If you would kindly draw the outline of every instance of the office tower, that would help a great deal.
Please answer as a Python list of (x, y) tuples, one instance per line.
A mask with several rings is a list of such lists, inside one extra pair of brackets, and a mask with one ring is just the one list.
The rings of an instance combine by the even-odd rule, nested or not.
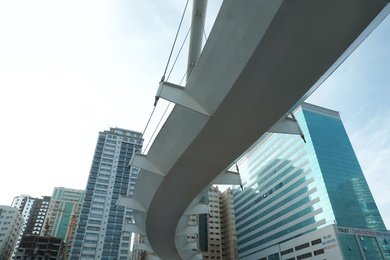
[(38, 198), (34, 198), (28, 195), (22, 195), (14, 198), (12, 203), (12, 207), (18, 208), (23, 217), (24, 221), (23, 226), (16, 243), (12, 257), (13, 258), (15, 257), (15, 253), (19, 246), (21, 240), (23, 236), (36, 235), (41, 235), (41, 232), (44, 226), (44, 222), (50, 202), (50, 197), (44, 195), (42, 199)]
[(138, 170), (128, 166), (134, 153), (141, 151), (143, 141), (141, 133), (119, 128), (109, 128), (111, 129), (99, 133), (98, 139), (86, 188), (86, 192), (81, 211), (71, 251), (70, 259), (113, 259), (124, 260), (130, 258), (130, 240), (131, 234), (128, 232), (122, 232), (126, 223), (132, 220), (132, 211), (121, 206), (115, 206), (120, 195), (133, 195), (135, 184), (137, 178)]
[(6, 206), (0, 205), (0, 259), (10, 259), (12, 255), (18, 238), (22, 229), (23, 223), (24, 221), (22, 215), (17, 208), (13, 207)]
[(66, 259), (68, 259), (77, 223), (77, 220), (81, 211), (81, 206), (84, 199), (85, 194), (85, 190), (79, 190), (61, 187), (55, 187), (52, 194), (51, 198), (51, 202), (48, 211), (42, 233), (43, 235), (48, 236), (60, 238), (64, 240), (65, 244), (65, 253)]
[[(240, 259), (263, 259), (262, 251), (273, 246), (299, 237), (329, 225), (336, 224), (341, 227), (385, 231), (386, 229), (370, 191), (341, 120), (338, 112), (305, 103), (298, 108), (293, 113), (298, 121), (305, 137), (307, 144), (299, 136), (273, 133), (262, 137), (254, 147), (239, 160), (240, 171), (243, 179), (244, 191), (237, 187), (233, 191), (235, 204), (238, 247), (238, 254)], [(354, 243), (351, 236), (343, 238), (345, 245)], [(268, 254), (268, 259), (280, 259), (273, 256)]]
[(203, 259), (221, 259), (232, 260), (237, 259), (237, 246), (234, 216), (233, 201), (233, 197), (231, 189), (228, 189), (222, 192), (216, 187), (212, 186), (203, 197), (202, 202), (208, 204), (209, 210), (209, 214), (202, 214), (198, 215), (199, 231), (198, 247), (202, 254)]

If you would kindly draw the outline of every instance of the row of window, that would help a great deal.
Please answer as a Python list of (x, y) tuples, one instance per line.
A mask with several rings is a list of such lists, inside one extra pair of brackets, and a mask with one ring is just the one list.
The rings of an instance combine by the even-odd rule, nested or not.
[[(296, 251), (306, 248), (310, 246), (309, 243), (306, 243), (299, 245), (295, 247), (295, 249)], [(290, 249), (283, 250), (281, 253), (281, 255), (284, 255), (294, 252), (294, 249), (292, 248), (288, 248)], [(312, 246), (318, 244), (322, 243), (322, 241), (320, 237), (319, 239), (318, 239), (311, 241), (311, 244)]]

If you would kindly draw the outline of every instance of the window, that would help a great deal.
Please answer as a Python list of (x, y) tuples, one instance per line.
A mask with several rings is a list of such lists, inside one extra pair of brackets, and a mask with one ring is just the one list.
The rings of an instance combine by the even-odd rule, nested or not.
[(97, 240), (85, 240), (83, 241), (87, 244), (97, 244)]
[(312, 241), (311, 240), (311, 245), (321, 244), (320, 243), (322, 242), (321, 239), (317, 239)]
[(294, 252), (293, 248), (292, 248), (285, 250), (281, 252), (281, 256), (282, 255), (288, 254)]
[(297, 256), (297, 260), (305, 259), (308, 258), (312, 257), (312, 253), (310, 252), (308, 253)]
[(99, 234), (94, 233), (86, 233), (86, 237), (96, 237), (97, 239), (98, 235)]
[(94, 231), (100, 231), (100, 227), (90, 226), (89, 227), (88, 225), (87, 230)]
[(306, 248), (310, 246), (309, 243), (304, 243), (306, 244), (302, 244), (296, 247), (295, 248), (296, 251)]
[(317, 255), (324, 254), (324, 249), (322, 249), (314, 251), (314, 255), (316, 256)]

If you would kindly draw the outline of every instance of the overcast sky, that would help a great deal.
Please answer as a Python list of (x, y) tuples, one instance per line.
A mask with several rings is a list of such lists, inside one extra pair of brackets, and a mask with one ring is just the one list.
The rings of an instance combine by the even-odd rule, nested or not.
[[(0, 1), (0, 134), (2, 139), (0, 145), (0, 205), (10, 205), (14, 197), (23, 194), (34, 196), (50, 195), (56, 186), (78, 189), (85, 188), (99, 131), (107, 130), (111, 127), (120, 127), (143, 132), (153, 107), (154, 97), (164, 70), (185, 3), (177, 0), (151, 1), (118, 0), (114, 1), (92, 1), (68, 0), (63, 2), (53, 1)], [(343, 121), (377, 204), (388, 228), (390, 227), (390, 62), (390, 18), (388, 17), (336, 72), (309, 98), (309, 102), (341, 112)], [(207, 16), (206, 36), (222, 0), (209, 0)], [(161, 102), (145, 134), (146, 143), (167, 103)], [(184, 65), (180, 62), (176, 66), (170, 82), (179, 83), (185, 70)], [(189, 16), (185, 20), (184, 31), (179, 38), (179, 46), (188, 28)], [(179, 60), (185, 60), (187, 53), (185, 48)]]

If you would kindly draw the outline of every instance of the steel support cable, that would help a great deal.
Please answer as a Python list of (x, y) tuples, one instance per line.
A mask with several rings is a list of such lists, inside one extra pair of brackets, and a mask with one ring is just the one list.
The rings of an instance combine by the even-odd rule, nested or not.
[(207, 21), (204, 21), (203, 26), (202, 24), (204, 39), (205, 37), (205, 45), (208, 39), (205, 31), (205, 22)]
[[(165, 79), (166, 74), (169, 64), (177, 39), (182, 23), (188, 4), (189, 0), (187, 0), (187, 2), (184, 10), (182, 16), (176, 36), (173, 44), (163, 76), (161, 80), (162, 83)], [(191, 22), (190, 28), (189, 28), (183, 41), (178, 52), (167, 77), (167, 81), (168, 80), (174, 68), (179, 57), (190, 32), (191, 31), (194, 19)], [(145, 152), (146, 151), (153, 137), (166, 113), (171, 102), (169, 102), (161, 118), (160, 119), (158, 124), (153, 132), (153, 133), (145, 148)], [(153, 110), (143, 133), (144, 134), (155, 110), (158, 98), (159, 97), (156, 97), (156, 101)], [(187, 74), (189, 69), (188, 65), (186, 71), (184, 74), (179, 84), (180, 86)], [(205, 41), (207, 41), (207, 37), (205, 31), (205, 27), (204, 22), (202, 26), (204, 37), (205, 37)]]
[(153, 106), (153, 109), (150, 115), (146, 125), (143, 132), (142, 133), (142, 138), (144, 134), (145, 133), (148, 126), (153, 115), (156, 108), (156, 106)]
[[(192, 28), (193, 22), (192, 20), (191, 24), (190, 28), (189, 28), (183, 41), (177, 54), (170, 71), (167, 77), (167, 81), (168, 80), (174, 68), (179, 57), (190, 32)], [(165, 77), (167, 70), (173, 51), (177, 38), (183, 19), (189, 0), (188, 0), (186, 4), (178, 30), (169, 57), (164, 73), (163, 78), (162, 76), (161, 82), (165, 81)], [(146, 151), (157, 130), (169, 107), (171, 103), (172, 102), (169, 102), (154, 131), (152, 135), (145, 148), (145, 152)], [(145, 132), (148, 125), (155, 109), (157, 103), (155, 103), (154, 110), (153, 108), (152, 114), (149, 118), (147, 125), (145, 128), (144, 132)], [(179, 84), (180, 85), (184, 79), (188, 72), (188, 66)], [(204, 32), (204, 28), (203, 26), (203, 30)]]
[(168, 80), (174, 68), (183, 48), (185, 43), (192, 28), (192, 22), (191, 25), (188, 31), (187, 32), (187, 33), (179, 50), (174, 62), (168, 75), (167, 80)]
[(167, 111), (169, 106), (170, 106), (171, 102), (169, 102), (165, 110), (158, 123), (149, 140), (145, 148), (145, 152), (149, 146), (150, 143), (153, 138), (153, 137), (155, 134), (165, 115)]
[[(187, 8), (189, 1), (190, 0), (187, 0), (179, 25), (170, 53), (168, 59), (161, 81), (162, 82), (164, 81), (165, 77), (169, 64), (171, 58), (180, 30), (182, 24)], [(155, 98), (154, 107), (150, 115), (146, 125), (143, 132), (142, 133), (142, 137), (146, 131), (151, 119), (153, 115), (157, 104), (158, 99), (157, 95)], [(155, 129), (154, 133), (156, 131)], [(164, 113), (165, 115), (165, 112)], [(161, 119), (160, 120), (161, 122)], [(153, 138), (153, 135), (152, 136)]]
[(181, 26), (186, 12), (189, 1), (190, 0), (187, 0), (182, 16), (179, 25), (178, 30), (177, 30), (175, 38), (170, 52), (166, 66), (164, 72), (163, 76), (161, 81), (164, 81), (165, 77), (169, 64), (174, 48), (178, 37), (178, 35), (180, 31)]

